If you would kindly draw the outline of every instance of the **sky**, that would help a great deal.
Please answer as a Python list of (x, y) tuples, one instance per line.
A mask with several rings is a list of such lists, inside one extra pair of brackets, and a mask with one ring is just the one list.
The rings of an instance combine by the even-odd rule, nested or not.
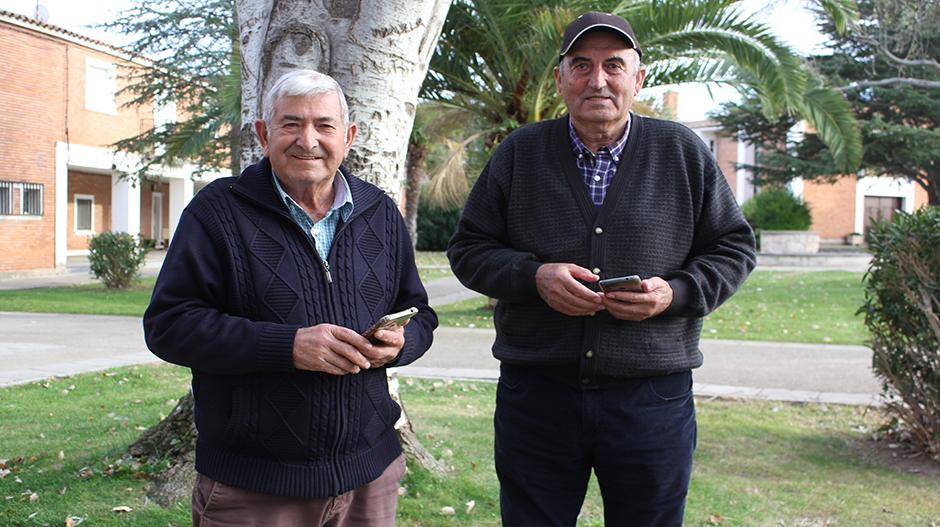
[[(777, 35), (801, 54), (809, 54), (823, 48), (824, 38), (816, 29), (813, 16), (805, 7), (809, 3), (780, 0), (743, 0), (742, 9), (747, 13), (756, 13), (758, 20), (768, 23)], [(131, 0), (39, 0), (39, 4), (45, 6), (48, 16), (47, 22), (108, 43), (119, 46), (123, 43), (120, 35), (88, 27), (112, 19), (116, 13), (132, 5)], [(691, 121), (704, 119), (706, 112), (714, 108), (718, 103), (735, 98), (735, 93), (727, 88), (685, 85), (679, 88), (679, 121)], [(37, 0), (0, 0), (0, 9), (30, 16), (35, 12)], [(644, 90), (643, 95), (659, 97), (665, 89)]]

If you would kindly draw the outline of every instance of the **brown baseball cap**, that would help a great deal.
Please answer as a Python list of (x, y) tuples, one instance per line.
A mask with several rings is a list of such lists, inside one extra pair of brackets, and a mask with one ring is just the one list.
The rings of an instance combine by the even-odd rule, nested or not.
[(591, 11), (583, 14), (570, 23), (566, 28), (559, 55), (563, 57), (572, 47), (579, 38), (590, 31), (599, 29), (613, 32), (622, 37), (638, 54), (642, 59), (642, 53), (637, 39), (631, 26), (624, 18), (610, 13), (596, 12)]

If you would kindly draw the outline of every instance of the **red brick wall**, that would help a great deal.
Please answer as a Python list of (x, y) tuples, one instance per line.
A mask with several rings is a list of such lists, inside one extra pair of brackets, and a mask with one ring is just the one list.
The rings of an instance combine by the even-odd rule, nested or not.
[[(121, 110), (122, 99), (117, 100), (117, 116), (85, 110), (85, 58), (91, 56), (106, 62), (121, 64), (120, 59), (83, 45), (6, 23), (0, 23), (0, 60), (4, 73), (0, 75), (0, 180), (40, 183), (44, 185), (44, 216), (30, 219), (0, 217), (0, 239), (4, 240), (4, 247), (0, 254), (0, 272), (55, 267), (55, 145), (57, 141), (104, 148), (120, 139), (141, 133), (143, 127), (152, 126), (153, 119), (150, 106)], [(69, 189), (67, 193), (69, 203), (67, 241), (68, 248), (85, 248), (85, 242), (74, 237), (73, 194), (80, 191)], [(127, 71), (119, 67), (117, 89), (123, 85), (122, 73)], [(110, 229), (110, 211), (105, 224)], [(110, 188), (107, 194), (110, 209)], [(110, 177), (103, 177), (110, 185)], [(96, 222), (104, 215), (96, 215)]]
[(812, 221), (811, 229), (819, 233), (820, 237), (824, 239), (839, 239), (854, 231), (856, 194), (856, 186), (857, 178), (853, 176), (846, 176), (838, 179), (835, 183), (831, 184), (808, 182), (804, 182), (804, 202), (810, 206)]
[(67, 245), (67, 250), (78, 250), (87, 249), (90, 235), (75, 232), (75, 194), (94, 195), (94, 210), (93, 217), (95, 234), (111, 230), (111, 199), (112, 183), (110, 175), (104, 175), (75, 172), (70, 171), (69, 175)]
[(737, 141), (725, 135), (716, 135), (715, 157), (733, 193), (737, 192), (736, 186), (737, 180), (736, 174), (737, 168)]
[(40, 183), (44, 185), (44, 215), (38, 218), (0, 217), (0, 237), (4, 242), (0, 257), (0, 272), (32, 269), (51, 268), (55, 266), (55, 142), (65, 135), (65, 87), (66, 45), (49, 38), (36, 38), (34, 33), (4, 24), (0, 24), (0, 55), (4, 74), (0, 74), (0, 180)]

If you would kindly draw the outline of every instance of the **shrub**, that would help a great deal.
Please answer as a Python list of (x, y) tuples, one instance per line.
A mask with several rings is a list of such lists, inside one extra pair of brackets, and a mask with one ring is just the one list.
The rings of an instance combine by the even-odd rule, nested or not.
[(877, 222), (869, 232), (868, 241), (873, 257), (866, 277), (864, 306), (860, 309), (870, 332), (874, 371), (884, 381), (883, 388), (889, 410), (913, 444), (933, 458), (940, 461), (940, 207), (929, 207), (910, 214), (897, 214), (892, 222)]
[(449, 240), (455, 231), (462, 211), (462, 208), (453, 208), (441, 207), (428, 204), (425, 199), (421, 199), (419, 203), (417, 221), (418, 240), (416, 246), (417, 250), (432, 251), (442, 251), (446, 249)]
[(130, 285), (137, 277), (140, 269), (146, 258), (147, 250), (139, 241), (137, 237), (121, 232), (105, 232), (91, 237), (89, 244), (89, 261), (92, 274), (109, 288), (124, 288)]
[(742, 206), (742, 210), (747, 221), (755, 231), (760, 230), (808, 230), (811, 224), (811, 218), (809, 208), (786, 189), (769, 189), (760, 192)]

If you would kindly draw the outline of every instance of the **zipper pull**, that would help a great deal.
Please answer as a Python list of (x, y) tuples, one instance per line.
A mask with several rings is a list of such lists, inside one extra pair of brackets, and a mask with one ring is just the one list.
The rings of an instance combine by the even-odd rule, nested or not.
[(323, 262), (322, 260), (322, 265), (325, 277), (326, 280), (328, 284), (332, 284), (332, 279), (328, 262), (324, 260)]

